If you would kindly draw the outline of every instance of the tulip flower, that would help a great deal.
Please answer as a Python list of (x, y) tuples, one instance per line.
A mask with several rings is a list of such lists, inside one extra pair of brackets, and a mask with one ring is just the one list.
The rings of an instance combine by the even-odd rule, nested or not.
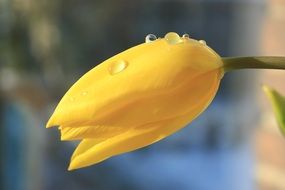
[(204, 111), (213, 99), (218, 89), (221, 80), (225, 72), (232, 71), (237, 69), (252, 68), (285, 69), (285, 58), (279, 57), (254, 57), (222, 58), (202, 40), (198, 41), (191, 38), (186, 34), (181, 37), (174, 32), (170, 32), (163, 38), (157, 38), (151, 34), (146, 37), (146, 42), (116, 55), (100, 64), (88, 72), (75, 83), (62, 98), (48, 122), (47, 127), (58, 126), (61, 133), (61, 140), (82, 140), (72, 155), (69, 170), (85, 167), (102, 161), (110, 157), (141, 148), (156, 142), (172, 134), (187, 125)]

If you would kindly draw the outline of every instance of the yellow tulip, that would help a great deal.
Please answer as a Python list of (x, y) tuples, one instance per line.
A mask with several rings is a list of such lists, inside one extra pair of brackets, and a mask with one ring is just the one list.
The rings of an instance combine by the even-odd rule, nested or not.
[[(240, 67), (236, 66), (237, 58), (231, 59), (223, 59), (202, 40), (198, 41), (190, 38), (186, 35), (181, 36), (171, 31), (162, 38), (156, 39), (154, 35), (148, 35), (145, 43), (138, 45), (108, 59), (91, 70), (79, 79), (68, 91), (61, 100), (47, 124), (47, 127), (59, 126), (61, 134), (61, 140), (82, 140), (72, 156), (69, 170), (85, 167), (102, 161), (110, 157), (137, 149), (154, 143), (168, 136), (184, 127), (204, 111), (213, 99), (217, 91), (221, 79), (225, 71), (229, 71)], [(253, 59), (245, 58), (244, 62)]]

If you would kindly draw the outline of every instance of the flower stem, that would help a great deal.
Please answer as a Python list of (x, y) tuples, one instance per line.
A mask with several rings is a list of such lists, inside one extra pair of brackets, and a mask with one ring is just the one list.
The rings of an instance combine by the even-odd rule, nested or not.
[(263, 56), (259, 56), (261, 57), (226, 57), (222, 58), (223, 63), (224, 65), (223, 67), (225, 72), (242, 69), (278, 69), (285, 70), (285, 57), (264, 56)]

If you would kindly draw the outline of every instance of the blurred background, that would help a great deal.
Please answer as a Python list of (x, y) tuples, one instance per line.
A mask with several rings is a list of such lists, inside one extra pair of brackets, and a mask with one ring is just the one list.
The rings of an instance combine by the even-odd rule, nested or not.
[(143, 42), (146, 34), (153, 33), (162, 38), (168, 31), (174, 31), (180, 34), (188, 33), (192, 38), (206, 40), (207, 44), (223, 56), (272, 55), (285, 55), (285, 0), (120, 0), (116, 1), (90, 0), (51, 1), (47, 0), (0, 0), (0, 164), (0, 190), (59, 190), (63, 189), (76, 190), (155, 190), (159, 189), (170, 190), (250, 190), (254, 189), (271, 190), (285, 190), (285, 141), (280, 135), (269, 104), (261, 90), (261, 84), (269, 84), (285, 95), (285, 71), (240, 71), (226, 75), (222, 81), (221, 87), (215, 99), (207, 111), (187, 127), (173, 135), (153, 145), (136, 151), (112, 158), (100, 164), (71, 172), (67, 172), (70, 157), (77, 143), (61, 142), (57, 129), (45, 129), (45, 124), (59, 100), (74, 82), (83, 74), (104, 60), (126, 49)]

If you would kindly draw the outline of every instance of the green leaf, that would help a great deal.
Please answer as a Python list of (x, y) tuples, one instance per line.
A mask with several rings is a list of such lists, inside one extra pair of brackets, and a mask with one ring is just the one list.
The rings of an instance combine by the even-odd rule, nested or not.
[(263, 89), (265, 93), (269, 99), (272, 105), (277, 121), (280, 129), (284, 137), (285, 135), (285, 96), (282, 95), (275, 90), (267, 86), (263, 86)]

